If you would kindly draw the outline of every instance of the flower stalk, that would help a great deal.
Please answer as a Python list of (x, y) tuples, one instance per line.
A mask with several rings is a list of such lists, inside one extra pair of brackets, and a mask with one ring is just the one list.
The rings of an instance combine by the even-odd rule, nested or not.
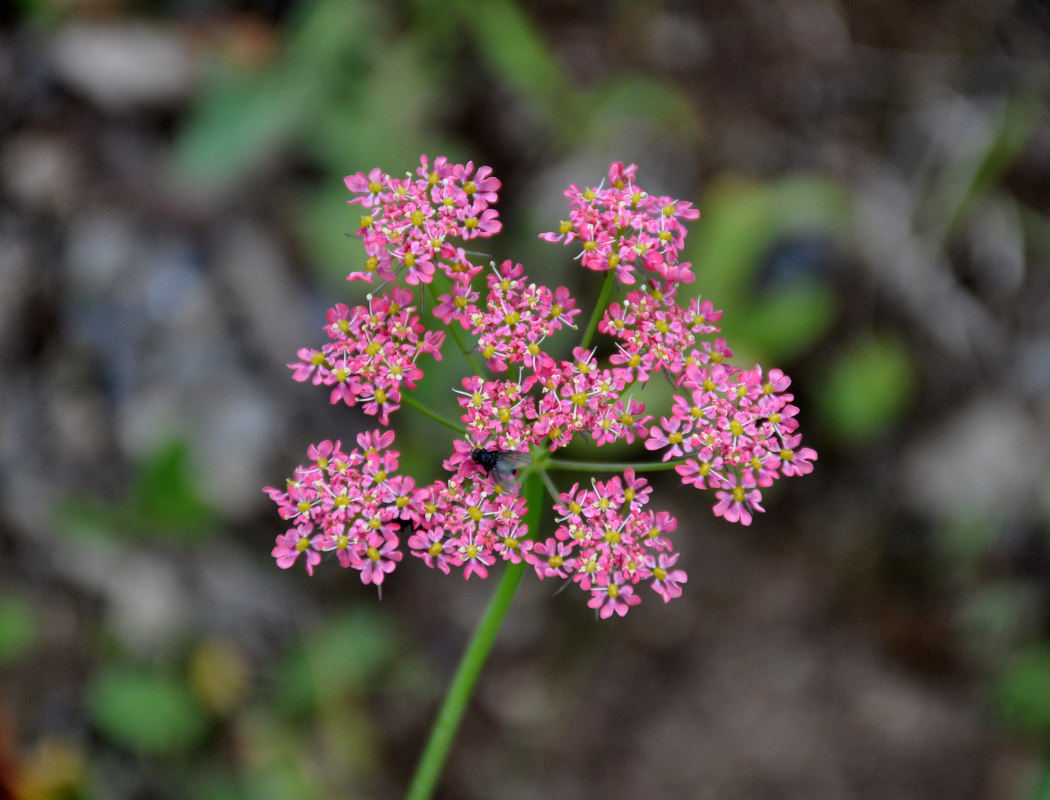
[[(524, 562), (506, 564), (493, 595), (464, 652), (435, 721), (406, 796), (407, 800), (426, 800), (433, 793), (464, 714), (481, 672), (502, 626), (527, 567)], [(533, 474), (523, 483), (523, 490), (529, 503), (529, 518), (527, 522), (531, 529), (538, 529), (543, 489), (539, 477)]]

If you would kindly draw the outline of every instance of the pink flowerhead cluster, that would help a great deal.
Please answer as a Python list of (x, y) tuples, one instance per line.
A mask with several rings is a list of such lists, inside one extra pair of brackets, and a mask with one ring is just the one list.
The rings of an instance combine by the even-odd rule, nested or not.
[[(622, 616), (642, 599), (635, 588), (645, 582), (666, 601), (680, 595), (687, 580), (668, 537), (678, 523), (669, 513), (647, 508), (653, 488), (630, 467), (612, 479), (554, 495), (558, 526), (551, 537), (535, 540), (522, 521), (528, 511), (512, 477), (519, 468), (542, 475), (549, 488), (555, 464), (548, 455), (582, 437), (599, 445), (639, 441), (676, 471), (685, 485), (715, 491), (714, 514), (747, 526), (762, 509), (762, 491), (778, 478), (810, 473), (817, 453), (801, 444), (789, 378), (780, 371), (732, 366), (732, 350), (718, 334), (722, 312), (681, 286), (694, 281), (691, 266), (679, 260), (686, 234), (684, 222), (700, 216), (691, 204), (648, 194), (636, 184), (636, 166), (611, 165), (606, 186), (569, 190), (570, 216), (547, 241), (581, 242), (581, 264), (631, 288), (624, 298), (596, 311), (586, 329), (609, 336), (609, 359), (600, 361), (587, 333), (568, 359), (551, 354), (549, 340), (575, 325), (581, 311), (564, 286), (553, 290), (529, 281), (521, 265), (508, 260), (483, 272), (450, 239), (490, 235), (500, 228), (492, 203), (499, 185), (488, 169), (424, 158), (416, 175), (397, 180), (377, 170), (347, 177), (346, 184), (368, 212), (359, 226), (369, 263), (349, 278), (428, 285), (438, 269), (449, 280), (433, 287), (432, 317), (449, 328), (462, 350), (478, 354), (491, 375), (469, 354), (477, 372), (453, 384), (461, 414), (444, 466), (450, 477), (422, 487), (395, 473), (394, 431), (377, 431), (357, 438), (362, 451), (342, 452), (338, 443), (324, 442), (310, 449), (311, 464), (298, 468), (284, 491), (267, 489), (290, 526), (272, 553), (285, 569), (302, 557), (310, 573), (326, 553), (361, 571), (363, 582), (379, 585), (402, 558), (398, 534), (409, 528), (408, 551), (432, 568), (483, 578), (497, 561), (528, 562), (540, 577), (576, 582), (600, 617)], [(325, 331), (331, 341), (320, 350), (302, 349), (292, 367), (295, 379), (329, 387), (331, 401), (360, 406), (384, 425), (422, 375), (417, 359), (425, 352), (440, 360), (444, 333), (426, 329), (409, 290), (396, 285), (364, 305), (329, 309)], [(633, 394), (634, 388), (654, 378), (670, 382), (677, 392), (668, 411), (657, 420)]]
[(388, 425), (390, 413), (399, 407), (402, 389), (413, 390), (423, 373), (416, 363), (419, 356), (426, 352), (440, 361), (444, 332), (425, 330), (412, 303), (412, 292), (395, 286), (386, 294), (353, 308), (339, 303), (327, 312), (325, 330), (331, 342), (318, 350), (303, 348), (298, 351), (299, 361), (289, 365), (296, 381), (331, 387), (330, 402), (334, 404), (341, 401), (350, 407), (361, 403), (366, 414), (378, 416), (381, 424)]
[(779, 370), (774, 369), (764, 378), (760, 366), (749, 371), (710, 362), (704, 366), (690, 365), (681, 377), (680, 387), (689, 390), (689, 395), (675, 395), (670, 417), (661, 418), (659, 426), (653, 426), (645, 446), (651, 450), (664, 449), (663, 459), (684, 459), (674, 467), (686, 485), (716, 489), (715, 514), (731, 522), (750, 525), (755, 511), (762, 511), (760, 487), (768, 487), (780, 476), (804, 475), (812, 471), (817, 454), (810, 448), (798, 448), (802, 437), (796, 433), (798, 407), (791, 405), (794, 396), (786, 392), (791, 380)]
[(690, 282), (694, 279), (690, 263), (678, 261), (686, 233), (684, 221), (699, 219), (700, 212), (689, 203), (664, 196), (650, 195), (635, 184), (636, 165), (624, 166), (618, 161), (610, 167), (608, 186), (580, 190), (574, 183), (565, 193), (570, 207), (569, 219), (561, 222), (557, 231), (541, 234), (546, 241), (569, 243), (578, 240), (582, 248), (579, 257), (583, 266), (596, 271), (614, 271), (618, 280), (624, 284), (636, 283), (636, 269), (642, 269), (668, 282)]
[[(718, 332), (719, 328), (713, 324), (721, 318), (722, 312), (714, 309), (711, 301), (692, 297), (684, 307), (676, 302), (677, 285), (669, 283), (664, 290), (656, 286), (630, 292), (624, 303), (613, 303), (606, 310), (599, 324), (600, 331), (615, 338), (617, 351), (610, 358), (614, 373), (625, 383), (647, 381), (652, 373), (662, 371), (677, 375), (696, 356), (694, 350), (700, 336)], [(713, 348), (709, 343), (703, 343), (706, 354), (710, 350), (709, 358), (720, 360), (725, 357), (724, 340), (718, 340)]]
[(580, 489), (577, 483), (569, 492), (559, 495), (559, 501), (554, 507), (560, 524), (553, 537), (535, 544), (525, 557), (541, 579), (552, 578), (570, 580), (592, 596), (588, 604), (604, 619), (614, 614), (624, 616), (630, 607), (642, 601), (633, 588), (645, 580), (666, 602), (682, 593), (681, 584), (687, 581), (686, 572), (673, 568), (678, 558), (665, 534), (676, 529), (677, 521), (670, 514), (645, 510), (651, 490), (646, 480), (637, 477), (631, 468), (621, 478), (617, 476), (606, 482), (594, 482), (592, 489)]
[(394, 432), (377, 430), (357, 436), (360, 449), (343, 452), (340, 442), (325, 441), (308, 449), (309, 464), (297, 467), (284, 490), (268, 487), (264, 490), (277, 505), (280, 516), (291, 524), (287, 532), (279, 537), (272, 553), (280, 567), (287, 568), (303, 557), (309, 575), (325, 553), (332, 553), (341, 567), (358, 569), (363, 583), (381, 586), (385, 575), (393, 571), (402, 558), (397, 537), (402, 523), (410, 523), (422, 513), (421, 493), (415, 490), (412, 478), (393, 475), (398, 466), (398, 452), (387, 449), (394, 439)]
[(560, 287), (553, 291), (544, 286), (526, 282), (522, 266), (507, 260), (493, 270), (487, 277), (488, 290), (483, 309), (475, 305), (481, 296), (462, 280), (453, 285), (451, 294), (441, 295), (435, 314), (446, 324), (457, 322), (477, 337), (477, 348), (493, 372), (506, 371), (511, 364), (522, 364), (535, 371), (554, 363), (542, 348), (545, 339), (567, 326), (573, 327), (572, 319), (580, 313), (566, 288)]
[(497, 199), (500, 182), (492, 176), (490, 167), (481, 167), (475, 173), (473, 162), (454, 164), (439, 156), (432, 165), (424, 154), (414, 176), (410, 173), (403, 178), (395, 178), (375, 168), (366, 175), (360, 172), (343, 179), (347, 189), (358, 196), (347, 202), (359, 204), (364, 208), (357, 233), (363, 241), (367, 258), (364, 269), (350, 273), (348, 279), (372, 282), (377, 275), (384, 282), (394, 282), (399, 271), (405, 269), (405, 283), (431, 283), (437, 264), (451, 276), (474, 269), (463, 252), (448, 242), (449, 238), (470, 239), (495, 235), (501, 228), (497, 211), (490, 207)]
[(446, 481), (440, 481), (428, 487), (423, 502), (425, 515), (408, 542), (411, 553), (420, 558), (430, 567), (439, 569), (447, 574), (454, 568), (462, 568), (465, 580), (475, 575), (485, 579), (489, 568), (499, 560), (519, 563), (533, 544), (526, 537), (528, 529), (521, 521), (525, 514), (525, 501), (516, 495), (493, 491), (480, 480), (464, 480), (454, 477)]

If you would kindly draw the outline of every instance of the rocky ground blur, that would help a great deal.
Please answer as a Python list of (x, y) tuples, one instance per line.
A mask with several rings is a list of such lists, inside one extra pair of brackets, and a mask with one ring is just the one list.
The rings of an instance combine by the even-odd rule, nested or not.
[[(794, 170), (818, 170), (849, 186), (854, 209), (848, 240), (819, 266), (837, 302), (834, 327), (785, 367), (796, 379), (807, 441), (822, 453), (816, 473), (779, 493), (762, 524), (742, 532), (710, 518), (707, 502), (666, 484), (690, 576), (686, 598), (663, 610), (650, 601), (621, 624), (595, 626), (575, 598), (528, 581), (491, 663), (449, 769), (445, 797), (683, 796), (701, 798), (998, 798), (1016, 796), (1040, 767), (1034, 744), (1003, 729), (987, 701), (997, 639), (967, 622), (973, 587), (989, 581), (1030, 599), (1006, 622), (1034, 641), (1047, 633), (1050, 586), (1046, 492), (1050, 443), (1050, 125), (1044, 107), (1050, 80), (1050, 15), (1042, 3), (832, 4), (784, 1), (700, 9), (671, 3), (654, 16), (625, 10), (598, 20), (592, 4), (522, 4), (574, 82), (586, 87), (627, 62), (666, 77), (698, 108), (703, 127), (683, 137), (654, 127), (619, 130), (629, 147), (654, 154), (642, 172), (682, 192), (709, 185), (728, 176), (767, 181)], [(47, 25), (9, 16), (0, 34), (0, 591), (29, 603), (37, 626), (35, 647), (4, 667), (1, 702), (15, 763), (37, 769), (41, 742), (76, 742), (96, 797), (166, 796), (160, 770), (100, 741), (84, 708), (83, 687), (111, 654), (162, 662), (200, 639), (228, 644), (256, 677), (301, 633), (347, 606), (376, 605), (372, 594), (334, 574), (313, 581), (275, 569), (268, 553), (281, 525), (260, 490), (290, 472), (312, 440), (350, 436), (367, 422), (290, 380), (285, 366), (298, 347), (316, 344), (325, 307), (339, 300), (312, 267), (289, 210), (299, 190), (319, 178), (310, 155), (287, 149), (237, 184), (201, 186), (175, 169), (171, 151), (216, 54), (264, 61), (280, 44), (287, 11), (271, 7), (143, 15), (106, 3), (109, 9)], [(533, 141), (540, 122), (494, 78), (491, 93), (464, 103), (445, 129), (539, 205), (556, 208), (562, 183), (597, 181), (604, 153)], [(918, 366), (911, 399), (900, 419), (860, 447), (817, 420), (822, 366), (855, 333), (892, 328)], [(441, 687), (490, 587), (454, 582), (407, 563), (377, 612), (424, 655), (426, 684)], [(397, 797), (431, 716), (434, 698), (408, 705), (381, 689), (361, 701), (373, 726), (365, 790), (350, 769), (340, 796)], [(252, 681), (199, 759), (245, 766), (252, 722), (273, 687)], [(1035, 97), (1036, 111), (1007, 169), (981, 160), (1017, 98)], [(947, 568), (936, 537), (965, 523), (994, 531), (978, 565)], [(192, 476), (168, 529), (163, 508), (129, 509), (146, 473), (170, 483)], [(968, 192), (987, 172), (1000, 187), (964, 227)], [(373, 167), (367, 153), (347, 152), (345, 172)]]

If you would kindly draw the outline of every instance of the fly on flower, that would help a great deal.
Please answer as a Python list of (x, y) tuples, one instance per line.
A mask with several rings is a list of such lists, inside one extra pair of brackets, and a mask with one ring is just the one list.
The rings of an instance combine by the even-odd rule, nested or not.
[(532, 461), (531, 456), (526, 452), (502, 450), (487, 450), (476, 446), (471, 453), (471, 460), (482, 468), (504, 492), (512, 493), (517, 485), (517, 472)]

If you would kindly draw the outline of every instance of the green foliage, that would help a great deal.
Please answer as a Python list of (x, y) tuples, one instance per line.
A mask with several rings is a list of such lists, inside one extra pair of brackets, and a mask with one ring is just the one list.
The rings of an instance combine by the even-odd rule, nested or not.
[(306, 639), (302, 648), (291, 654), (280, 670), (279, 683), (282, 688), (282, 705), (291, 713), (308, 713), (323, 703), (336, 702), (348, 695), (356, 695), (390, 668), (400, 644), (396, 634), (382, 617), (366, 609), (355, 609), (341, 617), (334, 618)]
[(111, 503), (92, 497), (82, 497), (62, 503), (59, 518), (64, 528), (87, 538), (108, 538), (115, 535), (136, 539), (193, 542), (211, 534), (215, 525), (215, 512), (202, 500), (196, 488), (186, 442), (173, 441), (163, 446), (138, 466), (127, 497), (121, 502)]
[[(194, 181), (217, 185), (242, 178), (284, 148), (300, 141), (313, 142), (321, 121), (332, 106), (347, 105), (360, 113), (367, 105), (361, 102), (373, 86), (365, 77), (384, 54), (381, 49), (389, 25), (381, 4), (366, 2), (345, 4), (322, 0), (304, 3), (291, 23), (282, 55), (266, 69), (255, 71), (216, 66), (174, 147), (175, 168)], [(359, 123), (343, 131), (348, 137), (361, 127)], [(358, 115), (358, 121), (371, 119), (378, 125), (377, 117)]]
[(24, 601), (16, 597), (6, 598), (0, 599), (0, 665), (13, 661), (29, 650), (35, 640), (35, 626), (32, 613)]
[(1023, 582), (1016, 580), (1000, 580), (975, 587), (961, 600), (958, 614), (961, 637), (968, 652), (977, 662), (998, 670), (1005, 655), (1015, 650), (1021, 642), (1028, 641), (1039, 634), (1039, 614), (1040, 600), (1037, 592)]
[(980, 201), (996, 191), (1004, 174), (1015, 162), (1029, 140), (1037, 122), (1045, 112), (1045, 102), (1037, 91), (1020, 89), (1000, 99), (990, 113), (980, 118), (988, 124), (974, 126), (967, 136), (960, 139), (963, 143), (951, 161), (943, 166), (931, 180), (924, 203), (922, 227), (931, 228), (945, 236), (961, 223)]
[(787, 360), (802, 353), (830, 328), (836, 308), (832, 289), (820, 275), (800, 275), (772, 285), (762, 292), (755, 291), (763, 258), (777, 242), (793, 236), (824, 237), (834, 242), (848, 219), (850, 204), (845, 190), (838, 184), (823, 177), (799, 175), (770, 185), (726, 179), (713, 185), (705, 195), (704, 213), (687, 240), (685, 259), (694, 263), (697, 291), (726, 312), (720, 322), (725, 338), (732, 343), (738, 362)]
[(1039, 739), (1044, 746), (1050, 746), (1050, 645), (1042, 644), (1018, 652), (1003, 671), (996, 684), (995, 691), (999, 710), (1004, 719), (1016, 729)]
[(187, 752), (201, 741), (206, 731), (206, 717), (184, 683), (168, 676), (129, 666), (110, 666), (103, 669), (93, 682), (87, 693), (87, 706), (92, 721), (102, 734), (118, 744), (142, 755), (173, 755)]
[(555, 110), (562, 106), (568, 108), (574, 99), (570, 93), (570, 84), (560, 69), (539, 32), (514, 0), (491, 0), (481, 3), (460, 0), (452, 6), (457, 7), (460, 18), (470, 31), (488, 66), (501, 78), (537, 106)]
[(895, 339), (887, 337), (872, 337), (853, 344), (830, 365), (816, 399), (818, 404), (820, 421), (844, 442), (856, 445), (872, 440), (899, 421), (913, 396), (914, 370), (905, 346)]

